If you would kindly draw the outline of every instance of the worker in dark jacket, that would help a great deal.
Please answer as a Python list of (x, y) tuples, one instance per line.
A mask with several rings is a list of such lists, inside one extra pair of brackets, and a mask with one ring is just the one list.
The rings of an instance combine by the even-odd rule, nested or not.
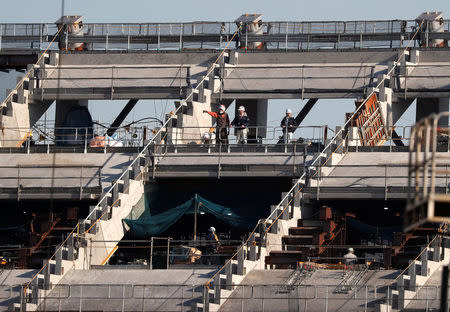
[(245, 107), (241, 105), (238, 109), (238, 114), (231, 123), (231, 125), (235, 127), (235, 133), (238, 145), (239, 144), (245, 144), (247, 143), (248, 133), (249, 118), (245, 112)]
[(204, 109), (203, 113), (207, 113), (213, 117), (216, 118), (216, 141), (222, 144), (227, 145), (228, 143), (228, 130), (230, 126), (230, 122), (229, 117), (227, 113), (225, 113), (225, 107), (224, 105), (220, 105), (219, 112), (212, 112), (205, 110)]
[(293, 133), (295, 130), (297, 125), (296, 124), (295, 120), (292, 116), (292, 112), (289, 108), (286, 111), (286, 116), (282, 119), (280, 127), (281, 125), (283, 132), (284, 140), (286, 144), (292, 141)]
[(214, 255), (217, 255), (219, 251), (218, 249), (220, 245), (220, 242), (216, 233), (216, 229), (214, 227), (210, 227), (208, 231), (209, 232), (207, 236), (206, 237), (207, 245), (206, 252), (208, 256), (208, 258), (206, 259), (209, 264), (218, 264), (220, 263), (220, 259), (219, 259)]

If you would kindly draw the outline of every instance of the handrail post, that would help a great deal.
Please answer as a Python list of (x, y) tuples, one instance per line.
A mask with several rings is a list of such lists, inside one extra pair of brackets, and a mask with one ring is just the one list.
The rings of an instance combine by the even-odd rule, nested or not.
[[(86, 155), (87, 151), (87, 141), (88, 133), (88, 129), (86, 126), (85, 130), (85, 134), (84, 147), (84, 152)], [(106, 146), (106, 141), (105, 144)]]
[(171, 238), (169, 237), (168, 236), (167, 245), (167, 252), (166, 265), (166, 269), (169, 269), (169, 260), (170, 256), (169, 258), (170, 248), (170, 242)]
[(154, 242), (154, 238), (152, 235), (151, 239), (150, 250), (150, 260), (149, 267), (151, 271), (153, 268), (153, 263), (152, 265), (153, 260), (153, 256)]

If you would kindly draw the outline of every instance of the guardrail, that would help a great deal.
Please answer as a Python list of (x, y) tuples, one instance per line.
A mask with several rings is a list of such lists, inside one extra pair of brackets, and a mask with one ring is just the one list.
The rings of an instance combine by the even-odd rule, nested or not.
[[(363, 283), (343, 285), (328, 283), (313, 284), (309, 281), (302, 285), (268, 284), (253, 285), (247, 284), (233, 285), (219, 284), (223, 288), (235, 287), (233, 294), (227, 300), (226, 305), (234, 310), (283, 311), (308, 311), (312, 309), (329, 312), (334, 311), (351, 310), (372, 311), (375, 303), (393, 303), (392, 292), (402, 289), (399, 286), (395, 287), (383, 284), (367, 285)], [(205, 290), (206, 286), (199, 284), (105, 284), (98, 283), (81, 284), (59, 284), (55, 289), (42, 299), (41, 307), (45, 307), (54, 311), (62, 311), (71, 310), (84, 311), (101, 305), (102, 309), (113, 309), (117, 311), (146, 311), (161, 308), (162, 301), (165, 307), (171, 310), (190, 311), (190, 302), (199, 297)], [(442, 288), (439, 284), (430, 286), (422, 286), (416, 297), (411, 300), (410, 305), (427, 311), (436, 309), (439, 305)], [(4, 300), (12, 299), (16, 293), (15, 289), (20, 289), (21, 285), (2, 285)], [(405, 291), (410, 287), (404, 287)]]
[[(33, 128), (20, 148), (24, 148), (27, 153), (36, 152), (49, 152), (55, 147), (60, 147), (62, 151), (74, 148), (81, 153), (98, 152), (99, 148), (105, 152), (110, 147), (130, 147), (141, 148), (152, 136), (154, 131), (161, 131), (164, 135), (163, 142), (156, 145), (167, 147), (164, 151), (177, 153), (183, 147), (188, 153), (190, 149), (197, 152), (199, 146), (209, 147), (208, 153), (221, 145), (225, 147), (267, 146), (281, 144), (287, 145), (284, 136), (284, 129), (278, 126), (251, 126), (247, 128), (248, 132), (247, 143), (238, 142), (237, 129), (229, 128), (228, 144), (215, 143), (215, 139), (203, 140), (204, 133), (216, 133), (215, 127), (188, 127), (178, 128), (172, 127), (168, 124), (161, 128), (155, 125), (156, 121), (152, 123), (134, 123), (117, 128), (114, 135), (110, 137), (105, 136), (107, 126), (96, 123), (91, 127), (55, 127), (45, 124), (37, 124)], [(325, 125), (316, 126), (298, 126), (288, 145), (298, 145), (296, 146), (326, 144), (330, 135), (335, 132)], [(395, 146), (409, 145), (412, 126), (397, 126), (386, 130), (390, 135), (379, 145), (387, 148), (391, 151), (395, 150)], [(344, 130), (345, 139), (341, 147), (355, 152), (362, 151), (372, 148), (373, 140), (360, 137), (349, 137)], [(438, 151), (450, 151), (450, 135), (444, 134), (439, 138)], [(352, 127), (357, 129), (357, 134), (369, 129), (378, 130), (378, 127)], [(4, 128), (10, 131), (28, 132), (29, 128)], [(223, 152), (229, 153), (236, 148), (225, 148)], [(16, 142), (18, 141), (4, 139), (3, 142)], [(185, 135), (192, 139), (184, 139)], [(196, 142), (193, 146), (190, 142)], [(289, 148), (284, 151), (289, 152)]]
[[(410, 39), (418, 26), (416, 20), (374, 20), (370, 21), (270, 21), (262, 22), (263, 36), (250, 36), (243, 30), (240, 35), (245, 42), (264, 41), (267, 49), (282, 50), (368, 48), (393, 48), (404, 47), (406, 42)], [(63, 45), (81, 41), (88, 44), (88, 48), (92, 50), (157, 50), (210, 49), (223, 49), (238, 27), (234, 22), (219, 21), (213, 22), (202, 21), (198, 22), (172, 23), (83, 23), (84, 37), (80, 37), (63, 34)], [(58, 29), (54, 23), (6, 24), (0, 24), (0, 49), (26, 49), (41, 50), (43, 44), (49, 42)], [(444, 32), (440, 33), (427, 32), (428, 39), (447, 38), (446, 33), (450, 28), (450, 20), (444, 20)], [(59, 45), (55, 43), (51, 48), (57, 50)]]
[(21, 195), (29, 189), (36, 188), (67, 188), (79, 190), (79, 195), (81, 199), (86, 189), (102, 187), (102, 166), (90, 165), (17, 165), (13, 166), (0, 166), (0, 186), (4, 191), (8, 189), (17, 189), (17, 200), (20, 200)]

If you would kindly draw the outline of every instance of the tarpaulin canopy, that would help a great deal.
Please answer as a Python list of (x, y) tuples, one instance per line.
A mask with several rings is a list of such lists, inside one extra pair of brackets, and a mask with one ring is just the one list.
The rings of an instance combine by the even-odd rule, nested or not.
[(184, 215), (198, 213), (206, 213), (210, 214), (234, 227), (244, 229), (250, 229), (257, 223), (257, 216), (253, 215), (247, 216), (239, 215), (235, 212), (239, 209), (229, 208), (212, 202), (196, 194), (195, 196), (186, 202), (180, 205), (155, 215), (151, 215), (147, 202), (145, 208), (138, 218), (129, 217), (133, 215), (132, 212), (128, 218), (123, 220), (130, 229), (132, 237), (148, 237), (160, 234), (165, 231), (176, 222)]

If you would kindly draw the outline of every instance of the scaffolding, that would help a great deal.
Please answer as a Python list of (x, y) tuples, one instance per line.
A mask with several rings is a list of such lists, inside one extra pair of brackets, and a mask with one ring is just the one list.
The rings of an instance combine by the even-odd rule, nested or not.
[[(449, 182), (447, 177), (450, 170), (449, 166), (450, 162), (450, 153), (444, 147), (448, 147), (450, 130), (448, 123), (450, 112), (444, 112), (439, 114), (434, 114), (418, 122), (412, 131), (411, 136), (409, 159), (408, 188), (409, 193), (405, 216), (405, 232), (410, 231), (427, 223), (440, 224), (450, 223), (450, 203)], [(437, 191), (436, 185), (439, 179), (445, 179), (445, 187), (443, 192)], [(445, 175), (445, 177), (438, 177), (437, 175)]]

